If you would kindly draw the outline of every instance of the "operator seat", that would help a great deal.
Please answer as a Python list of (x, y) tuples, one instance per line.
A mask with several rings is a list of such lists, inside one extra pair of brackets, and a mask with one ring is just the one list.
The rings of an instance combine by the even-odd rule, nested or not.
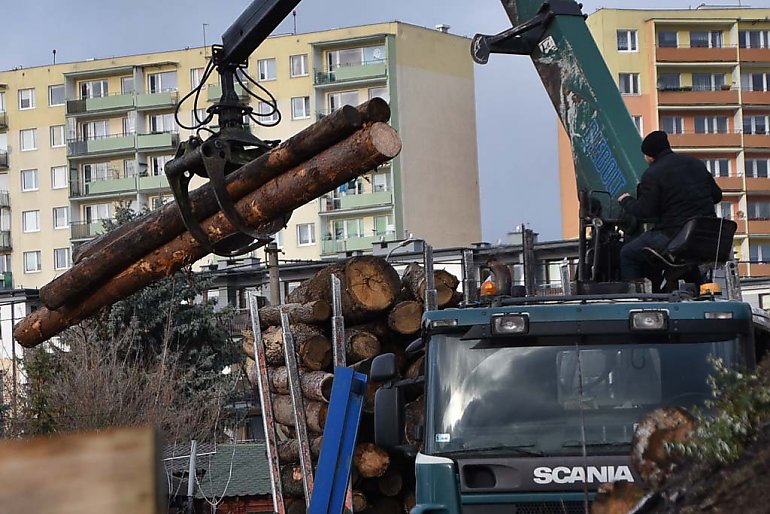
[(687, 221), (680, 231), (671, 239), (665, 249), (658, 251), (648, 246), (644, 249), (650, 259), (661, 272), (667, 289), (674, 287), (677, 280), (687, 274), (694, 272), (699, 276), (698, 267), (702, 265), (714, 265), (724, 263), (732, 257), (733, 249), (733, 240), (737, 227), (737, 223), (731, 220), (715, 217), (694, 217)]

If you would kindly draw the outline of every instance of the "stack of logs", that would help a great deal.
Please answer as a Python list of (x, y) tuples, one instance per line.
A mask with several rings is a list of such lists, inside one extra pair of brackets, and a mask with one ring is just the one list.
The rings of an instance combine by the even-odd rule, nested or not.
[[(272, 394), (283, 488), (292, 512), (304, 512), (302, 476), (285, 364), (280, 323), (280, 310), (287, 312), (296, 347), (312, 454), (317, 460), (332, 387), (332, 345), (330, 336), (331, 296), (330, 278), (333, 273), (340, 279), (345, 330), (347, 365), (368, 374), (373, 358), (384, 353), (396, 354), (402, 378), (417, 379), (423, 375), (423, 354), (408, 355), (404, 349), (419, 336), (425, 293), (425, 272), (417, 263), (409, 264), (401, 277), (383, 258), (362, 256), (335, 263), (323, 269), (291, 293), (285, 305), (263, 307), (259, 311)], [(367, 392), (353, 460), (352, 478), (354, 511), (378, 514), (397, 514), (409, 511), (414, 505), (414, 460), (396, 452), (388, 452), (374, 444), (373, 414), (374, 394), (380, 384), (370, 383)], [(405, 436), (407, 443), (416, 444), (419, 425), (423, 422), (423, 395), (422, 384), (406, 389)], [(458, 279), (444, 270), (436, 270), (435, 275), (439, 308), (451, 307), (459, 303)], [(249, 356), (248, 365), (250, 380), (256, 381), (252, 332), (246, 330), (242, 349)]]

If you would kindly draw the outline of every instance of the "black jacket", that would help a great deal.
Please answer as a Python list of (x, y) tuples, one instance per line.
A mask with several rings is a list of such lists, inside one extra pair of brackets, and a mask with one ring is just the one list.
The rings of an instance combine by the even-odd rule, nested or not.
[(637, 198), (627, 197), (620, 203), (626, 212), (638, 218), (647, 219), (656, 218), (655, 230), (661, 230), (672, 237), (691, 218), (697, 216), (715, 216), (714, 204), (722, 200), (722, 192), (709, 171), (699, 159), (685, 155), (667, 151), (656, 159), (643, 174), (637, 189)]

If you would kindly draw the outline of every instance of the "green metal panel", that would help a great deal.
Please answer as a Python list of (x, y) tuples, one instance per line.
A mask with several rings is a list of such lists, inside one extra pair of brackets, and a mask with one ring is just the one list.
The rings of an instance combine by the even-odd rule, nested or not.
[(86, 143), (86, 153), (101, 153), (134, 150), (136, 141), (134, 135), (127, 135), (123, 136), (102, 138), (89, 140)]
[(394, 233), (382, 236), (378, 236), (351, 238), (340, 240), (326, 240), (322, 241), (322, 255), (329, 255), (347, 251), (366, 250), (371, 250), (373, 244), (382, 241), (393, 241), (395, 237)]
[(168, 189), (169, 187), (168, 182), (165, 176), (147, 176), (145, 177), (139, 177), (138, 189), (141, 191), (148, 190)]
[(88, 184), (87, 194), (91, 195), (104, 194), (136, 190), (136, 177), (129, 177), (118, 179), (93, 181)]
[[(579, 190), (609, 192), (614, 199), (624, 192), (634, 193), (641, 174), (647, 167), (640, 150), (641, 138), (630, 116), (614, 79), (611, 75), (582, 17), (563, 15), (553, 19), (531, 57), (571, 141), (576, 170), (577, 186)], [(543, 3), (539, 0), (503, 0), (504, 5), (514, 24), (520, 24), (532, 18)]]
[(118, 110), (123, 109), (127, 110), (133, 108), (134, 104), (134, 94), (125, 94), (123, 95), (115, 95), (102, 97), (90, 98), (85, 99), (85, 108), (86, 112), (95, 112), (111, 110)]
[(387, 72), (387, 64), (384, 62), (376, 62), (353, 66), (342, 66), (335, 69), (333, 73), (335, 81), (357, 80), (369, 78), (385, 76)]
[(344, 196), (340, 198), (339, 209), (353, 209), (371, 207), (381, 205), (388, 205), (392, 203), (392, 192), (374, 192), (370, 193)]
[(416, 508), (411, 512), (442, 514), (461, 514), (461, 508), (458, 479), (454, 464), (444, 463), (436, 463), (422, 464), (418, 463), (415, 467), (416, 477)]
[(175, 147), (177, 139), (176, 134), (168, 133), (159, 133), (155, 134), (139, 134), (137, 137), (137, 149), (142, 150), (171, 147)]
[(165, 92), (142, 94), (137, 95), (136, 100), (136, 108), (149, 108), (169, 106), (175, 106), (178, 96), (177, 91), (163, 91)]
[[(211, 102), (216, 102), (220, 100), (222, 95), (222, 90), (221, 85), (209, 84), (207, 94), (207, 100)], [(249, 96), (244, 90), (240, 84), (235, 84), (234, 88), (237, 95), (241, 98), (248, 98)]]

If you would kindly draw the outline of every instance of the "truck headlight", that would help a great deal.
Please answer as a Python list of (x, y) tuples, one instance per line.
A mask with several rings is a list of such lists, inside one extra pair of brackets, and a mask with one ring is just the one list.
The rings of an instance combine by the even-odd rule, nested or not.
[(505, 314), (493, 316), (491, 320), (492, 328), (492, 332), (499, 335), (516, 334), (526, 334), (529, 330), (529, 318), (527, 314), (520, 313), (516, 314)]
[(630, 326), (631, 330), (646, 331), (655, 331), (666, 330), (668, 327), (668, 313), (664, 310), (644, 310), (642, 311), (632, 311), (630, 314)]

